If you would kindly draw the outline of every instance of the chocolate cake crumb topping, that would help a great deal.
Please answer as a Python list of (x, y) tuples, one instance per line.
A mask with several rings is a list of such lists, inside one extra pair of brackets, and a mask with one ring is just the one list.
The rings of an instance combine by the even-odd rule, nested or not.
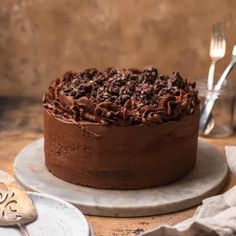
[(174, 72), (172, 76), (160, 75), (157, 69), (153, 66), (148, 66), (141, 71), (137, 69), (126, 69), (120, 70), (116, 68), (108, 68), (102, 72), (92, 68), (79, 73), (71, 72), (66, 72), (61, 79), (57, 79), (53, 81), (43, 99), (44, 106), (47, 111), (54, 114), (55, 116), (68, 122), (78, 123), (83, 120), (101, 123), (103, 125), (123, 125), (121, 126), (143, 124), (164, 123), (170, 121), (179, 120), (185, 116), (193, 114), (198, 107), (199, 103), (195, 82), (189, 82), (178, 73), (180, 72)]

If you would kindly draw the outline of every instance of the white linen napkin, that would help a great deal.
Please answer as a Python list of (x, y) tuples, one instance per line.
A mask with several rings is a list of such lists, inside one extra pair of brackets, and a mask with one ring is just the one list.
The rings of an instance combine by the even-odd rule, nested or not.
[[(198, 207), (193, 217), (186, 220), (173, 226), (162, 225), (155, 229), (151, 231), (142, 234), (142, 236), (206, 236), (236, 236), (236, 186), (235, 186), (223, 194), (211, 197), (203, 200), (202, 205)], [(236, 175), (236, 146), (226, 146), (225, 148), (228, 165), (233, 174)]]

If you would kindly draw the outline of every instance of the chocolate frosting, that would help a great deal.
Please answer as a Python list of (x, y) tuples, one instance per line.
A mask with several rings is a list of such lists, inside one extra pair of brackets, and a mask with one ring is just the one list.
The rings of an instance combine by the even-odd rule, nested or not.
[(89, 121), (99, 123), (107, 126), (112, 124), (123, 126), (142, 124), (161, 124), (169, 121), (180, 120), (187, 115), (193, 114), (198, 107), (199, 103), (195, 82), (189, 82), (177, 72), (173, 73), (172, 77), (159, 74), (157, 69), (153, 66), (149, 66), (140, 71), (136, 69), (125, 69), (121, 70), (114, 68), (109, 68), (102, 72), (95, 69), (88, 69), (79, 73), (68, 72), (60, 79), (58, 78), (52, 82), (48, 90), (43, 99), (45, 109), (56, 117), (70, 123), (78, 123), (81, 121)]
[[(194, 114), (185, 117), (179, 121), (167, 122), (160, 125), (145, 125), (141, 126), (137, 125), (125, 126), (102, 126), (98, 123), (85, 121), (80, 123), (80, 125), (63, 122), (55, 117), (54, 115), (44, 111), (45, 163), (49, 171), (56, 176), (71, 183), (81, 185), (104, 189), (138, 189), (155, 187), (163, 185), (179, 180), (188, 174), (194, 167), (196, 159), (199, 117), (199, 108)], [(96, 138), (92, 135), (86, 135), (90, 133), (98, 134), (99, 138)]]

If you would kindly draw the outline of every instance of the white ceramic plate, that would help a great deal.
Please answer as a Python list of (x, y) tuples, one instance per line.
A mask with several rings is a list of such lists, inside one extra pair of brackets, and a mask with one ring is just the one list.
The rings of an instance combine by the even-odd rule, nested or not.
[[(38, 218), (32, 223), (27, 225), (27, 228), (31, 236), (91, 236), (92, 234), (88, 223), (84, 215), (77, 208), (70, 204), (58, 198), (43, 194), (38, 193), (28, 192), (33, 201), (37, 210)], [(10, 227), (0, 227), (0, 236), (22, 236), (18, 228)]]

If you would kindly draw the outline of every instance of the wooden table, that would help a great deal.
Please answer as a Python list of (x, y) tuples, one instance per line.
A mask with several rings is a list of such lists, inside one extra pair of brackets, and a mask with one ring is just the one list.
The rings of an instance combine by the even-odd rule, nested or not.
[[(0, 98), (0, 169), (1, 169), (13, 174), (12, 165), (15, 157), (20, 150), (26, 145), (43, 136), (42, 123), (42, 108), (40, 102), (30, 99), (8, 98)], [(174, 224), (184, 220), (193, 215), (196, 208), (193, 208), (175, 213), (158, 216), (134, 218), (112, 218), (104, 217), (86, 216), (93, 228), (96, 236), (122, 236), (137, 235), (141, 232), (152, 229), (161, 224)], [(204, 139), (214, 145), (224, 154), (224, 145), (236, 145), (236, 137), (235, 135), (231, 137), (223, 139)], [(235, 184), (236, 184), (236, 178), (230, 175), (227, 183), (222, 192), (226, 190)]]

